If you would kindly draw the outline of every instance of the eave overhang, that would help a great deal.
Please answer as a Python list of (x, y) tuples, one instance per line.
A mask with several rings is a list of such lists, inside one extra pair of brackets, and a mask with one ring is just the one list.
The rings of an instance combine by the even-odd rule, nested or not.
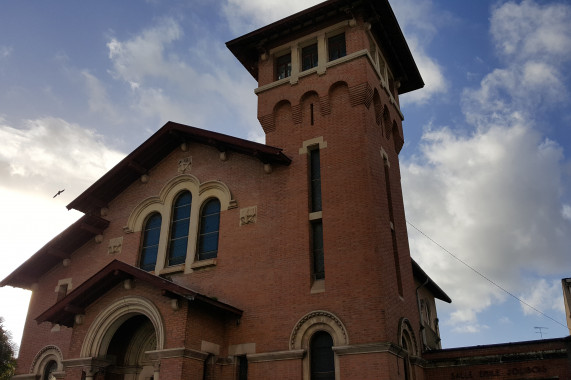
[(30, 290), (32, 286), (41, 276), (66, 259), (70, 258), (73, 253), (91, 239), (100, 234), (108, 227), (110, 221), (91, 215), (85, 215), (54, 238), (32, 256), (9, 275), (5, 279), (0, 282), (0, 287), (7, 285)]
[(448, 303), (451, 303), (452, 301), (448, 295), (428, 276), (415, 260), (411, 259), (412, 263), (413, 274), (414, 278), (432, 293), (436, 298)]
[(195, 302), (204, 307), (209, 307), (221, 313), (240, 318), (244, 311), (196, 292), (192, 290), (117, 260), (114, 260), (59, 301), (36, 318), (37, 323), (49, 322), (69, 327), (73, 327), (76, 315), (84, 314), (87, 308), (113, 288), (126, 280), (132, 280), (136, 283), (145, 283), (161, 292), (163, 296), (173, 299), (184, 299), (191, 302)]
[(67, 209), (75, 209), (87, 214), (107, 206), (114, 198), (183, 143), (198, 143), (216, 147), (220, 151), (232, 151), (254, 157), (266, 164), (289, 165), (292, 160), (283, 153), (282, 149), (254, 142), (169, 121), (159, 130), (86, 190), (68, 205)]
[(417, 66), (388, 0), (329, 0), (263, 27), (226, 43), (228, 48), (256, 80), (258, 80), (258, 61), (261, 54), (275, 47), (338, 22), (351, 19), (357, 14), (361, 14), (371, 25), (371, 32), (375, 35), (385, 52), (396, 79), (400, 81), (399, 94), (403, 94), (423, 87), (424, 83)]

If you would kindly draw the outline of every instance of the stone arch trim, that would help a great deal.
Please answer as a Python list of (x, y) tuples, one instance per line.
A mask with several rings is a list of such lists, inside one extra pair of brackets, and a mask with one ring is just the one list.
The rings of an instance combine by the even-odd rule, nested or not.
[(30, 367), (30, 373), (40, 375), (44, 369), (45, 365), (52, 360), (57, 361), (57, 372), (63, 371), (63, 355), (59, 347), (53, 345), (49, 345), (42, 348), (35, 356)]
[(90, 326), (84, 339), (81, 349), (80, 357), (98, 357), (105, 354), (108, 348), (110, 341), (117, 330), (126, 320), (135, 315), (144, 315), (150, 320), (154, 328), (156, 336), (156, 350), (160, 350), (164, 348), (165, 336), (165, 329), (164, 322), (158, 309), (151, 301), (143, 297), (123, 297), (117, 300), (101, 312), (97, 316)]
[(340, 319), (332, 313), (322, 310), (317, 310), (309, 313), (302, 317), (295, 325), (290, 336), (289, 346), (290, 350), (303, 349), (307, 349), (309, 340), (314, 333), (318, 331), (326, 331), (333, 337), (334, 346), (344, 346), (349, 344), (349, 340), (346, 328)]
[(412, 347), (410, 349), (408, 353), (412, 356), (419, 356), (419, 346), (415, 335), (409, 320), (406, 318), (400, 318), (399, 323), (397, 341), (399, 346), (401, 346), (402, 339), (405, 332), (409, 335), (411, 342)]
[(141, 231), (147, 216), (153, 212), (157, 212), (161, 214), (163, 219), (169, 216), (171, 204), (175, 196), (182, 190), (189, 190), (193, 196), (193, 199), (197, 199), (201, 201), (209, 197), (216, 197), (220, 200), (221, 206), (221, 210), (226, 210), (230, 208), (236, 207), (236, 202), (232, 198), (231, 192), (227, 185), (219, 181), (208, 181), (201, 184), (197, 177), (190, 174), (183, 174), (175, 177), (165, 184), (160, 191), (158, 196), (148, 198), (144, 200), (135, 207), (129, 216), (124, 231), (128, 233)]

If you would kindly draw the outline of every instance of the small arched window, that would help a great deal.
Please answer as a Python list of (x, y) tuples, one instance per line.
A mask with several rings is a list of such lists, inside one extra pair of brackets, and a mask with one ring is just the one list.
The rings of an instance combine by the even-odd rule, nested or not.
[(188, 242), (192, 196), (189, 191), (184, 191), (178, 195), (173, 205), (168, 253), (168, 266), (181, 264), (185, 262)]
[(43, 372), (42, 380), (55, 380), (56, 378), (53, 373), (57, 371), (57, 362), (54, 360), (50, 360), (46, 365)]
[(330, 334), (324, 331), (318, 331), (311, 337), (310, 346), (310, 356), (311, 380), (335, 380), (335, 375), (334, 354), (332, 349), (333, 345), (333, 340)]
[(198, 238), (198, 260), (212, 259), (217, 257), (220, 216), (220, 202), (217, 198), (212, 198), (203, 205), (200, 216), (200, 230)]
[(157, 258), (162, 218), (159, 213), (153, 213), (147, 220), (144, 227), (143, 236), (139, 266), (142, 270), (150, 271), (155, 269)]

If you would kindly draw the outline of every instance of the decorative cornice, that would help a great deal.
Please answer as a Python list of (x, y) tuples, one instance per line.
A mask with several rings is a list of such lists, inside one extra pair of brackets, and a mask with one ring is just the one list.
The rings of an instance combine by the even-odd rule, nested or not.
[(305, 349), (296, 349), (298, 350), (293, 350), (270, 352), (265, 353), (247, 354), (248, 362), (252, 363), (259, 362), (276, 361), (287, 360), (291, 360), (302, 359), (305, 354)]
[(375, 353), (390, 353), (397, 356), (403, 356), (404, 351), (399, 347), (390, 342), (377, 342), (375, 343), (370, 343), (353, 345), (339, 346), (334, 346), (333, 350), (336, 354), (341, 356), (344, 355), (362, 354)]
[(160, 350), (148, 351), (144, 352), (150, 360), (157, 360), (169, 358), (177, 358), (181, 357), (188, 358), (196, 360), (203, 361), (209, 356), (209, 353), (196, 350), (190, 349), (183, 347), (167, 349)]
[(113, 363), (110, 361), (93, 357), (85, 357), (83, 358), (76, 358), (64, 360), (63, 361), (64, 368), (81, 367), (92, 367), (105, 368)]
[(427, 368), (456, 367), (461, 366), (486, 365), (497, 364), (514, 363), (553, 359), (560, 359), (567, 358), (568, 352), (566, 349), (558, 349), (556, 350), (551, 350), (516, 353), (492, 355), (480, 356), (466, 356), (464, 357), (435, 359), (427, 358), (423, 366)]

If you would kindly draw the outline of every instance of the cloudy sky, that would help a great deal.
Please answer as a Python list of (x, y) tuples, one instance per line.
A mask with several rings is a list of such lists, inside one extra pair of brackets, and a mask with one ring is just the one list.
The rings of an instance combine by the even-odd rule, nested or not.
[[(402, 179), (412, 255), (453, 300), (452, 305), (438, 304), (443, 347), (448, 347), (539, 339), (538, 326), (546, 339), (567, 336), (560, 279), (571, 276), (571, 162), (571, 97), (571, 5), (566, 1), (531, 0), (509, 1), (393, 0), (392, 5), (426, 83), (425, 89), (401, 96), (406, 144), (401, 153)], [(36, 0), (5, 2), (0, 13), (0, 188), (2, 279), (81, 215), (65, 209), (66, 204), (169, 120), (263, 142), (263, 133), (256, 119), (255, 82), (226, 48), (224, 42), (319, 2), (314, 0), (138, 0), (83, 2), (68, 0), (49, 2)], [(7, 287), (0, 289), (1, 313), (16, 342), (20, 341), (29, 295), (27, 291)], [(57, 199), (52, 196), (60, 189), (66, 189)]]

